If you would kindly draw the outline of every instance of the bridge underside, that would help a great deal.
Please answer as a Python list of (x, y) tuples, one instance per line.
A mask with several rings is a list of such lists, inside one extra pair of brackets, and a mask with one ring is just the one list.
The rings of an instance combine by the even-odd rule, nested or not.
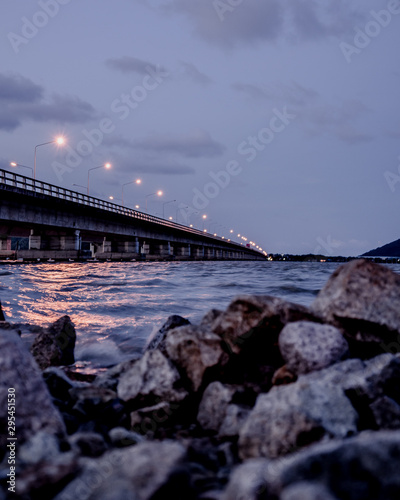
[(101, 260), (265, 260), (264, 256), (258, 252), (227, 240), (213, 237), (177, 224), (172, 224), (141, 213), (142, 219), (136, 218), (91, 206), (82, 206), (77, 203), (44, 195), (34, 196), (19, 189), (6, 189), (1, 189), (0, 216), (0, 257), (27, 260), (47, 259), (62, 260), (73, 260), (93, 258)]

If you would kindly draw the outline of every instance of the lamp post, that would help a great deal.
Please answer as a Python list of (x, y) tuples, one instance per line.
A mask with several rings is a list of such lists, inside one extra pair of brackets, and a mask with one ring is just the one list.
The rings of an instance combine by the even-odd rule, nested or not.
[(176, 200), (173, 200), (169, 201), (163, 203), (163, 208), (162, 217), (165, 218), (165, 205), (167, 204), (176, 202)]
[(87, 190), (87, 186), (85, 186), (77, 184), (74, 183), (73, 186), (76, 186), (84, 189)]
[(33, 178), (36, 179), (36, 152), (38, 147), (50, 144), (56, 143), (59, 145), (60, 145), (64, 144), (65, 140), (63, 137), (58, 137), (58, 138), (52, 141), (51, 141), (36, 145), (34, 151), (34, 163)]
[(89, 195), (89, 191), (90, 173), (93, 169), (94, 170), (101, 168), (111, 169), (111, 165), (110, 163), (106, 163), (106, 164), (98, 166), (99, 167), (94, 167), (88, 170), (87, 190), (87, 195)]
[(142, 182), (141, 179), (135, 179), (137, 180), (126, 183), (122, 185), (122, 206), (124, 206), (124, 186), (135, 183), (139, 185)]
[(19, 163), (14, 162), (10, 162), (10, 165), (13, 167), (21, 167), (26, 168), (31, 170), (31, 177), (33, 177), (33, 168), (28, 166), (23, 165)]
[(203, 224), (203, 230), (204, 232), (205, 220), (207, 219), (207, 215), (205, 213), (203, 216), (202, 214)]
[(157, 192), (146, 195), (145, 200), (145, 211), (147, 214), (147, 202), (149, 197), (157, 195), (158, 196), (162, 196), (163, 194), (164, 193), (160, 190), (158, 191)]

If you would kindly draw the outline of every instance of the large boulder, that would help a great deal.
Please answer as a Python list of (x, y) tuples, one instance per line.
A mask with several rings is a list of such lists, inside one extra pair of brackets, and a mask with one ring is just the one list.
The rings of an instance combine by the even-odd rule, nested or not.
[(90, 500), (105, 500), (118, 499), (147, 500), (158, 498), (193, 498), (188, 474), (183, 465), (183, 461), (186, 455), (186, 449), (180, 444), (169, 441), (162, 442), (146, 442), (105, 453), (101, 458), (86, 460), (82, 471), (54, 500), (61, 500), (83, 498)]
[(336, 362), (345, 356), (348, 352), (348, 343), (344, 338), (340, 330), (330, 325), (324, 325), (306, 321), (288, 323), (280, 333), (278, 342), (281, 353), (286, 363), (287, 368), (293, 373), (298, 375), (303, 374), (324, 368)]
[(207, 369), (217, 366), (223, 358), (224, 353), (221, 344), (221, 340), (219, 336), (211, 332), (207, 328), (201, 327), (195, 327), (190, 325), (180, 327), (169, 331), (165, 340), (165, 347), (167, 355), (174, 363), (178, 367), (188, 383), (189, 389), (197, 391), (203, 383), (203, 378)]
[(164, 341), (168, 331), (181, 326), (189, 325), (190, 321), (178, 315), (171, 315), (158, 331), (150, 338), (149, 338), (146, 346), (146, 350), (152, 350), (158, 348), (163, 351), (164, 347)]
[(279, 333), (286, 324), (290, 322), (305, 320), (319, 321), (306, 307), (288, 302), (282, 299), (270, 296), (240, 296), (235, 298), (225, 311), (217, 316), (212, 325), (212, 330), (222, 338), (229, 352), (238, 354), (241, 350), (244, 344), (251, 342), (255, 342), (264, 347), (272, 346), (276, 341)]
[(239, 434), (239, 454), (242, 459), (252, 458), (263, 456), (273, 458), (292, 453), (298, 449), (323, 438), (346, 437), (356, 433), (358, 415), (341, 388), (336, 385), (318, 381), (309, 381), (304, 377), (300, 377), (297, 382), (286, 386), (273, 387), (269, 393), (259, 395), (255, 406), (246, 420)]
[(392, 352), (395, 345), (396, 353), (400, 351), (399, 337), (400, 329), (400, 276), (387, 267), (364, 259), (354, 260), (337, 268), (317, 297), (310, 308), (315, 314), (321, 316), (325, 321), (343, 329), (345, 333), (353, 342), (353, 353), (358, 356), (370, 357), (384, 351)]
[(40, 332), (35, 339), (31, 347), (31, 352), (40, 368), (43, 370), (51, 366), (69, 365), (75, 363), (74, 350), (76, 339), (76, 334), (74, 326), (69, 316), (65, 315), (56, 321), (46, 329)]
[[(2, 450), (6, 450), (8, 432), (7, 425), (8, 401), (13, 400), (7, 396), (15, 394), (15, 419), (16, 435), (19, 445), (41, 430), (58, 436), (63, 436), (65, 432), (64, 424), (59, 413), (53, 405), (52, 400), (37, 364), (24, 346), (22, 341), (14, 331), (0, 331), (0, 444)], [(10, 406), (10, 412), (14, 408)]]
[(224, 385), (217, 381), (215, 381), (208, 385), (203, 394), (202, 400), (201, 400), (197, 417), (199, 423), (203, 429), (218, 431), (226, 416), (227, 408), (235, 391), (235, 387)]
[[(398, 458), (400, 454), (400, 431), (366, 431), (357, 436), (342, 441), (336, 440), (326, 443), (318, 443), (289, 457), (275, 460), (263, 459), (249, 460), (235, 469), (220, 500), (260, 500), (266, 498), (321, 500), (336, 499), (369, 500), (395, 500), (400, 497), (400, 476), (398, 472)], [(305, 496), (305, 492), (309, 492), (309, 496)], [(320, 496), (324, 491), (326, 496)]]

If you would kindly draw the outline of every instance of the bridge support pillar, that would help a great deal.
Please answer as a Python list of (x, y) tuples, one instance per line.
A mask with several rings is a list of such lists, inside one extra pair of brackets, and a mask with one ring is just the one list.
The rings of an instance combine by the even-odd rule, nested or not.
[(103, 240), (102, 251), (104, 253), (108, 253), (112, 252), (112, 242), (106, 240), (106, 238), (105, 236)]
[[(63, 236), (59, 237), (59, 245), (58, 245), (60, 250), (72, 250), (79, 251), (81, 248), (81, 243), (80, 230), (75, 230), (74, 235), (68, 236)], [(54, 246), (57, 246), (57, 238), (54, 238)]]
[(139, 254), (140, 252), (140, 246), (139, 239), (137, 236), (135, 239), (135, 253)]
[(33, 230), (30, 231), (29, 242), (29, 250), (40, 250), (42, 247), (42, 239), (41, 235), (35, 235)]
[(0, 251), (11, 251), (11, 239), (6, 236), (1, 236), (0, 239)]

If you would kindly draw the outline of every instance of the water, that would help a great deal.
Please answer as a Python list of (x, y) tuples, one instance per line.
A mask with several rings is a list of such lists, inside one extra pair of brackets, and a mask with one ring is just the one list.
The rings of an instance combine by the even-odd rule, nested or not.
[[(335, 263), (266, 262), (155, 262), (97, 263), (45, 263), (13, 265), (5, 264), (0, 266), (0, 297), (6, 317), (10, 322), (45, 326), (67, 313), (74, 323), (77, 333), (76, 356), (78, 368), (86, 371), (111, 365), (142, 351), (150, 335), (159, 328), (170, 314), (178, 314), (195, 323), (211, 308), (223, 309), (238, 294), (260, 294), (277, 296), (303, 305), (309, 305), (332, 273), (341, 264)], [(27, 343), (33, 339), (32, 335), (27, 328), (22, 328), (23, 337)], [(400, 272), (400, 265), (389, 265), (395, 272)]]

